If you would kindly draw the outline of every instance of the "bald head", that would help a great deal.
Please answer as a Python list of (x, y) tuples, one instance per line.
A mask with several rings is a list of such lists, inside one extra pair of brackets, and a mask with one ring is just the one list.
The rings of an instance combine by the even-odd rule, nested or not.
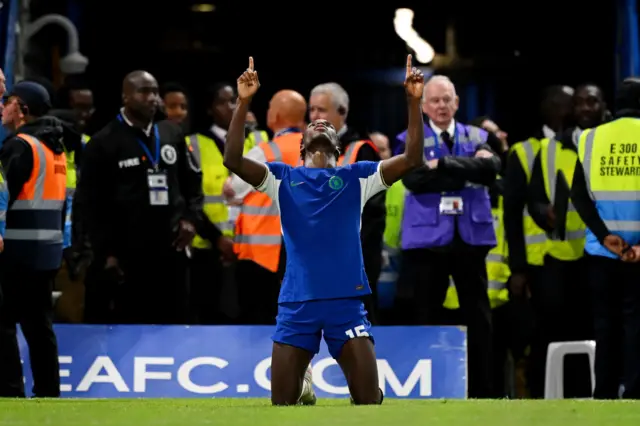
[(159, 89), (158, 84), (154, 76), (145, 71), (138, 70), (130, 73), (124, 78), (122, 88), (122, 99), (127, 115), (143, 122), (146, 122), (153, 119), (159, 103)]
[(139, 87), (151, 84), (155, 84), (157, 87), (157, 82), (154, 76), (146, 71), (140, 70), (136, 70), (126, 75), (123, 81), (122, 88), (123, 94), (129, 94), (136, 91)]
[(293, 127), (301, 128), (304, 127), (304, 122), (307, 110), (307, 104), (304, 97), (298, 92), (291, 90), (281, 90), (272, 97), (267, 114), (267, 124), (270, 129), (275, 132), (286, 128)]

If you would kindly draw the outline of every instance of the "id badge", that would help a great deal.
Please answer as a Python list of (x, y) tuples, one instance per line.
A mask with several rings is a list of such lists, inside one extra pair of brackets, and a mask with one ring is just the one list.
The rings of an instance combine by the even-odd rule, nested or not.
[(463, 212), (463, 201), (462, 197), (446, 196), (442, 196), (440, 204), (440, 213), (446, 215), (461, 215)]
[(168, 182), (166, 173), (162, 172), (150, 171), (148, 175), (149, 197), (150, 205), (155, 206), (167, 206), (169, 203), (168, 186)]

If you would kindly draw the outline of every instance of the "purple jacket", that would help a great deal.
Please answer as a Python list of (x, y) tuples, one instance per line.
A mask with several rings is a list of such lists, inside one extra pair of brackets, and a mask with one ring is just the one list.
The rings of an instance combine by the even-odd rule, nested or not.
[[(496, 242), (490, 199), (487, 187), (470, 183), (464, 189), (443, 194), (435, 193), (413, 194), (407, 191), (402, 222), (402, 248), (407, 249), (440, 247), (451, 243), (455, 234), (456, 226), (463, 241), (470, 245), (483, 246), (495, 246)], [(486, 142), (487, 132), (476, 127), (456, 123), (456, 130), (454, 151), (456, 156), (473, 157), (478, 146)], [(438, 139), (428, 124), (425, 124), (425, 159), (430, 160), (453, 155), (445, 144), (436, 145)], [(461, 197), (463, 202), (463, 213), (459, 215), (440, 215), (440, 202), (443, 195)], [(403, 152), (407, 131), (396, 136), (401, 143), (394, 151)]]

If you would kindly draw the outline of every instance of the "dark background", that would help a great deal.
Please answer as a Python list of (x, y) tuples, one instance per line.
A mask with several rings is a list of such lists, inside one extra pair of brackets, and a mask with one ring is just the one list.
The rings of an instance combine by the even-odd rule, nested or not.
[[(495, 2), (446, 1), (394, 2), (334, 1), (318, 2), (212, 1), (216, 8), (211, 14), (190, 12), (190, 1), (112, 0), (33, 0), (32, 19), (45, 13), (61, 13), (70, 17), (79, 28), (81, 52), (91, 60), (87, 72), (96, 96), (97, 109), (93, 127), (98, 128), (114, 116), (119, 106), (121, 81), (126, 73), (135, 69), (144, 69), (154, 74), (160, 82), (177, 81), (185, 85), (193, 96), (195, 125), (206, 125), (204, 93), (207, 86), (221, 80), (234, 81), (247, 65), (247, 56), (254, 55), (262, 86), (252, 108), (264, 127), (266, 108), (273, 93), (284, 88), (296, 89), (306, 96), (315, 84), (336, 80), (348, 90), (351, 100), (349, 123), (363, 130), (378, 129), (392, 135), (402, 130), (407, 120), (400, 81), (385, 83), (375, 78), (389, 69), (403, 67), (407, 49), (393, 29), (394, 10), (399, 7), (410, 7), (415, 11), (414, 28), (442, 54), (445, 50), (445, 29), (448, 22), (454, 23), (457, 33), (457, 46), (461, 57), (474, 59), (475, 67), (464, 70), (434, 70), (452, 76), (461, 100), (460, 119), (471, 119), (470, 115), (490, 113), (509, 134), (512, 141), (526, 137), (539, 126), (538, 107), (542, 88), (549, 84), (577, 84), (593, 82), (602, 86), (610, 101), (614, 85), (616, 42), (615, 6), (613, 1), (579, 2), (575, 1)], [(65, 52), (66, 38), (62, 30), (50, 26), (32, 38), (33, 54), (27, 59), (33, 69), (52, 78), (51, 46), (58, 45)]]

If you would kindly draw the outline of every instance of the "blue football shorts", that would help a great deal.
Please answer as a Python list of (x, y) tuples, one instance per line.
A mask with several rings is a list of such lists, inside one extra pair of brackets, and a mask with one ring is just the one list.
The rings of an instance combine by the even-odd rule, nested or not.
[(372, 342), (374, 341), (371, 331), (371, 325), (366, 316), (367, 312), (362, 301), (357, 298), (348, 298), (344, 299), (335, 299), (280, 303), (276, 320), (276, 330), (272, 338), (274, 342), (294, 346), (315, 354), (319, 352), (320, 342), (323, 337), (328, 347), (329, 352), (334, 359), (338, 359), (343, 346), (348, 340), (358, 337), (369, 337)]

